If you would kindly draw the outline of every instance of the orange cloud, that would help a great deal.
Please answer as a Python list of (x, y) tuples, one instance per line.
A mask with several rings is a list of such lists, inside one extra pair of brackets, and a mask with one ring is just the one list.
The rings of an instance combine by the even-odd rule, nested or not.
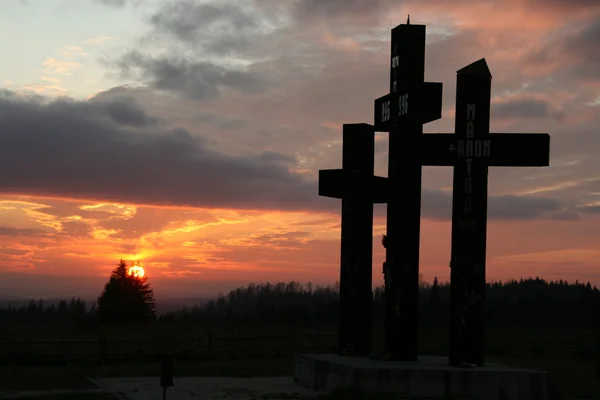
[[(297, 280), (324, 283), (333, 282), (339, 278), (340, 213), (316, 214), (297, 212), (238, 212), (234, 210), (165, 210), (127, 205), (58, 200), (42, 202), (34, 199), (16, 201), (4, 200), (0, 202), (0, 215), (9, 217), (16, 230), (10, 234), (0, 235), (0, 271), (73, 276), (106, 277), (121, 258), (131, 261), (140, 260), (150, 278), (160, 286), (163, 279), (181, 279), (208, 283)], [(598, 218), (575, 222), (544, 221), (521, 223), (489, 222), (488, 263), (489, 278), (506, 280), (531, 275), (554, 277), (567, 275), (573, 279), (600, 281), (592, 272), (600, 254), (594, 245), (600, 242), (600, 236), (587, 235), (585, 231), (599, 222)], [(422, 221), (421, 273), (428, 282), (435, 276), (443, 280), (448, 279), (448, 262), (450, 255), (450, 222)], [(374, 249), (373, 276), (375, 284), (382, 284), (381, 266), (386, 254), (380, 243), (380, 235), (385, 232), (385, 218), (379, 215), (375, 218), (373, 242)], [(88, 227), (77, 230), (65, 221), (75, 221)], [(119, 230), (102, 228), (105, 223), (120, 224)], [(155, 224), (149, 221), (153, 216), (168, 222)], [(81, 218), (73, 218), (75, 210), (81, 213)], [(36, 227), (40, 231), (17, 231)], [(95, 213), (88, 218), (85, 213)]]

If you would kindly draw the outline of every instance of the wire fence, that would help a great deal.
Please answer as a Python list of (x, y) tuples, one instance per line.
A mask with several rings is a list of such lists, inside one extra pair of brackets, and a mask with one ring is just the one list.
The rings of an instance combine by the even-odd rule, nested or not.
[[(305, 352), (323, 353), (336, 351), (337, 339), (337, 332), (292, 335), (228, 336), (218, 336), (211, 330), (207, 330), (205, 336), (186, 337), (126, 339), (113, 339), (102, 337), (92, 340), (0, 341), (0, 364), (48, 364), (86, 362), (97, 363), (132, 361), (144, 362), (157, 360), (164, 354), (171, 354), (177, 359), (195, 361), (229, 358), (256, 357), (276, 357)], [(530, 332), (526, 333), (488, 332), (486, 336), (488, 353), (500, 356), (514, 355), (533, 358), (564, 357), (591, 358), (595, 355), (597, 336), (594, 332)], [(420, 341), (429, 353), (443, 353), (447, 351), (444, 335), (437, 334), (436, 340), (432, 340), (431, 335), (422, 334)], [(374, 349), (383, 342), (383, 334), (377, 331), (373, 336)]]

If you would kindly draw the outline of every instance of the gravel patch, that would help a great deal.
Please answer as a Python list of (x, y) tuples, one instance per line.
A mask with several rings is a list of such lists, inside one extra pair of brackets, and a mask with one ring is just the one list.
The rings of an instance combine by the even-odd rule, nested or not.
[[(245, 378), (223, 377), (174, 377), (174, 386), (167, 390), (167, 400), (205, 399), (210, 400), (312, 400), (317, 398), (320, 393), (303, 388), (294, 384), (292, 377), (265, 377)], [(94, 380), (102, 390), (113, 394), (124, 400), (162, 400), (162, 390), (159, 377), (136, 378), (102, 378)]]

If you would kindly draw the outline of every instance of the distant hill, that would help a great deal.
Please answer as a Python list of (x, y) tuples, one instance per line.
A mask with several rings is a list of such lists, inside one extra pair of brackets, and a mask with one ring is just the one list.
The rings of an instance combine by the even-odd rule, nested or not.
[(4, 294), (0, 294), (0, 302), (5, 301), (13, 301), (26, 300), (22, 297), (16, 296)]
[(183, 298), (157, 298), (157, 308), (159, 313), (163, 313), (176, 310), (185, 307), (201, 306), (214, 298), (211, 297), (187, 297)]

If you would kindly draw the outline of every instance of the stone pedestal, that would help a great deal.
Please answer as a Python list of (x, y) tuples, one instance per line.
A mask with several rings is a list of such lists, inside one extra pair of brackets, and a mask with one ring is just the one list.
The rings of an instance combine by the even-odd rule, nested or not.
[(317, 391), (328, 392), (338, 389), (351, 389), (355, 393), (362, 393), (364, 398), (388, 396), (398, 399), (407, 399), (506, 400), (545, 400), (553, 398), (549, 375), (547, 372), (516, 368), (498, 364), (488, 363), (483, 367), (466, 369), (448, 366), (448, 357), (420, 356), (418, 362), (395, 362), (371, 359), (363, 357), (346, 357), (330, 354), (306, 354), (297, 356), (295, 362), (294, 381), (297, 385)]

